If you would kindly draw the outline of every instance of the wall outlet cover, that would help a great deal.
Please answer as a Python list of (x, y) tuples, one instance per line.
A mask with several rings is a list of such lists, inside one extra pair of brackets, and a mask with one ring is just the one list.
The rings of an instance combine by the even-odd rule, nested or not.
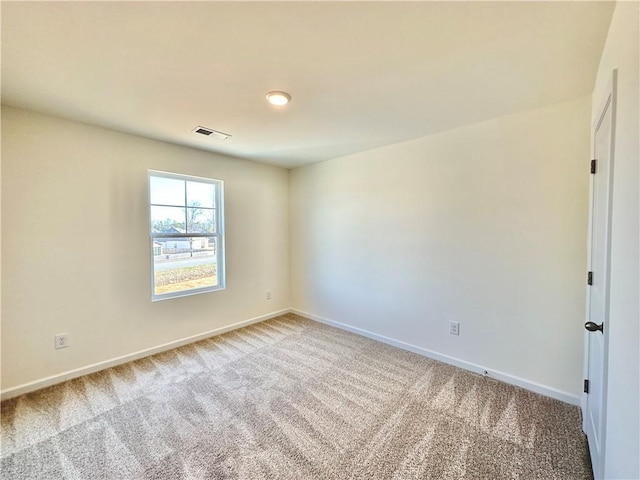
[(455, 335), (459, 335), (459, 322), (450, 321), (450, 334)]
[(54, 342), (55, 349), (60, 349), (69, 347), (69, 341), (68, 334), (64, 333), (65, 334), (59, 334), (54, 336), (55, 344)]

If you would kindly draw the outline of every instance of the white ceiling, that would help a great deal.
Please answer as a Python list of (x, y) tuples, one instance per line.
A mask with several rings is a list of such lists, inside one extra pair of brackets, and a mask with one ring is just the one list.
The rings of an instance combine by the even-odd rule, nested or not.
[[(613, 8), (612, 2), (57, 2), (28, 3), (2, 2), (2, 103), (157, 139), (287, 167), (312, 163), (590, 94)], [(287, 108), (274, 108), (265, 102), (265, 92), (276, 89), (288, 91), (294, 99)], [(233, 134), (229, 140), (215, 140), (190, 132), (197, 124)]]

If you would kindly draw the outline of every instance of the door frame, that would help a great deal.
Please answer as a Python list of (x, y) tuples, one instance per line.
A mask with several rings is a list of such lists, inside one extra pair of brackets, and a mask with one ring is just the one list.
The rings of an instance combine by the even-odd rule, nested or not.
[[(600, 443), (600, 457), (597, 462), (600, 471), (593, 471), (595, 480), (604, 478), (605, 466), (607, 419), (607, 398), (610, 316), (610, 280), (611, 240), (613, 185), (613, 177), (617, 104), (617, 80), (618, 72), (615, 68), (604, 92), (597, 111), (597, 115), (591, 126), (591, 158), (595, 158), (596, 132), (602, 122), (607, 106), (611, 109), (611, 139), (609, 151), (608, 188), (606, 200), (607, 204), (606, 212), (605, 255), (606, 256), (604, 321), (603, 344), (603, 376), (601, 413), (602, 411), (602, 425)], [(588, 227), (587, 238), (587, 272), (592, 270), (593, 210), (595, 175), (590, 175)], [(584, 330), (584, 346), (583, 369), (584, 379), (589, 379), (589, 344), (592, 333)], [(587, 433), (587, 411), (589, 398), (587, 393), (583, 393), (581, 399), (582, 421), (582, 427), (585, 434)], [(589, 321), (591, 294), (590, 286), (586, 285), (586, 300), (585, 321)]]

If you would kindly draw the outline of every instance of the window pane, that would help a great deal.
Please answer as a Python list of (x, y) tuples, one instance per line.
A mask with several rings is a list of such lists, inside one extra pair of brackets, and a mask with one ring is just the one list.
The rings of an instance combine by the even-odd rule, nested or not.
[(152, 301), (178, 297), (184, 294), (203, 293), (225, 288), (224, 255), (224, 240), (218, 236), (223, 229), (222, 213), (219, 209), (222, 204), (222, 181), (162, 172), (156, 172), (149, 170), (150, 205), (150, 221), (152, 242)]
[(187, 208), (188, 233), (215, 233), (216, 231), (215, 219), (214, 214), (215, 210), (211, 209), (195, 208)]
[(185, 232), (185, 209), (180, 207), (167, 207), (151, 206), (151, 223), (152, 233), (181, 233)]
[(169, 205), (184, 206), (185, 202), (185, 182), (186, 181), (161, 177), (151, 176), (150, 179), (150, 203), (153, 204)]
[(218, 286), (216, 247), (216, 238), (194, 237), (196, 238), (156, 238), (153, 245), (154, 261), (154, 294), (159, 295), (209, 287)]
[(195, 207), (204, 207), (211, 208), (215, 207), (214, 201), (215, 197), (215, 186), (212, 184), (197, 182), (187, 182), (187, 205)]

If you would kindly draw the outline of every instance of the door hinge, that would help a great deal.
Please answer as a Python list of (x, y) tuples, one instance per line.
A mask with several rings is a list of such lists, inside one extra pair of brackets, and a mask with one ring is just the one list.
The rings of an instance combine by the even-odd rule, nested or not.
[(589, 271), (587, 277), (587, 284), (589, 285), (593, 285), (593, 272), (591, 271)]
[(588, 379), (584, 379), (584, 384), (583, 389), (584, 393), (589, 393), (589, 381)]
[(597, 165), (597, 160), (592, 158), (590, 168), (590, 172), (591, 174), (595, 174), (596, 173)]

